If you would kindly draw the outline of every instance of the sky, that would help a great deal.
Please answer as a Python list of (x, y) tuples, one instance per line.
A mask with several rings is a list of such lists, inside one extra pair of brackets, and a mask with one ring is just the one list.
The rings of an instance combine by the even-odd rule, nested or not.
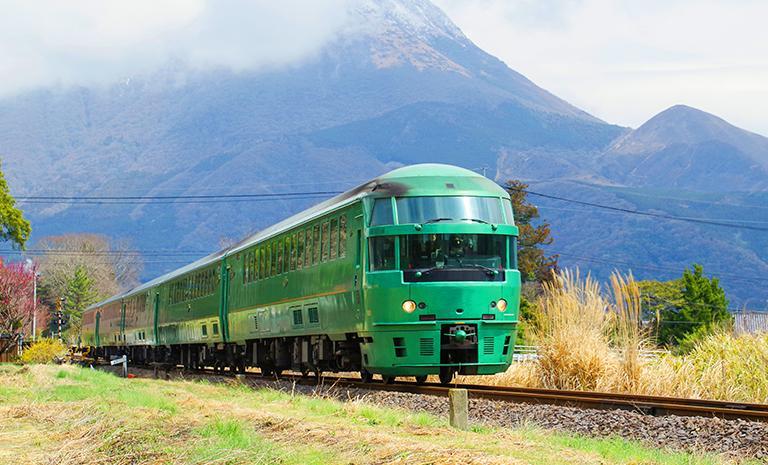
[[(669, 106), (682, 103), (713, 113), (743, 128), (768, 135), (768, 10), (768, 0), (434, 0), (475, 43), (545, 89), (608, 122), (635, 127)], [(357, 0), (69, 0), (0, 0), (0, 97), (44, 86), (109, 83), (165, 65), (171, 56), (195, 67), (223, 66), (236, 69), (291, 65), (317, 52), (347, 24), (346, 5)]]
[(715, 114), (740, 127), (768, 136), (768, 1), (764, 0), (471, 0), (434, 0), (457, 24), (472, 41), (545, 89), (600, 118), (612, 123), (636, 127), (657, 113), (675, 104), (686, 104)]

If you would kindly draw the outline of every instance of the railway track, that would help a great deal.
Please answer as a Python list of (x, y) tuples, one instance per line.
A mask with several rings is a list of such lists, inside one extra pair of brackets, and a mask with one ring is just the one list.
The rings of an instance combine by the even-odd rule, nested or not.
[[(768, 422), (768, 404), (759, 404), (709, 400), (626, 394), (525, 388), (466, 384), (458, 384), (444, 385), (437, 383), (418, 384), (411, 381), (401, 381), (391, 384), (378, 381), (366, 383), (358, 378), (335, 375), (326, 375), (321, 378), (321, 384), (339, 387), (393, 391), (447, 397), (449, 389), (456, 388), (467, 389), (470, 398), (494, 400), (498, 401), (558, 405), (581, 408), (625, 410), (636, 411), (646, 415), (659, 416), (672, 415), (681, 416), (714, 417), (725, 419)], [(300, 384), (317, 384), (318, 380), (313, 377), (306, 377), (296, 374), (285, 374), (279, 380), (293, 381)], [(248, 372), (245, 376), (266, 379), (255, 372)]]

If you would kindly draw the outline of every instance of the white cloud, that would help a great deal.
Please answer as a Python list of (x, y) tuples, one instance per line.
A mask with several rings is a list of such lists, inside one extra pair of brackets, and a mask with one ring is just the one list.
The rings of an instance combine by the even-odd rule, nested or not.
[(284, 65), (303, 59), (320, 49), (345, 23), (348, 0), (129, 0), (0, 0), (0, 94), (8, 94), (43, 86), (109, 82), (153, 69), (166, 63), (171, 59), (183, 61), (194, 67), (206, 68), (223, 66), (238, 69)]
[(654, 114), (674, 104), (683, 103), (717, 114), (742, 127), (768, 135), (768, 29), (764, 26), (768, 13), (768, 2), (761, 0), (737, 0), (726, 2), (711, 0), (646, 1), (618, 0), (435, 0), (474, 42), (541, 86), (605, 120), (620, 124), (637, 126)]

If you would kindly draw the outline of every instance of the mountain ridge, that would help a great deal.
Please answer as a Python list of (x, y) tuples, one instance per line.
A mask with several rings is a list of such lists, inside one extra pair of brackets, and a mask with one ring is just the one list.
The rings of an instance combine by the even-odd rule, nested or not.
[[(0, 153), (14, 195), (173, 195), (341, 191), (403, 164), (438, 161), (485, 171), (496, 180), (521, 179), (539, 183), (537, 189), (569, 198), (678, 215), (728, 217), (722, 199), (744, 203), (766, 191), (768, 176), (753, 167), (762, 154), (762, 139), (689, 107), (672, 107), (635, 130), (606, 123), (546, 91), (472, 43), (437, 7), (425, 0), (366, 0), (349, 14), (357, 29), (344, 30), (314, 56), (292, 66), (236, 72), (225, 69), (193, 70), (183, 62), (174, 62), (152, 74), (134, 76), (110, 86), (39, 90), (0, 100)], [(35, 240), (45, 235), (84, 230), (132, 238), (137, 249), (215, 250), (221, 241), (237, 238), (269, 225), (320, 200), (310, 197), (292, 200), (207, 204), (178, 203), (125, 205), (22, 204), (33, 223)], [(768, 273), (768, 263), (759, 251), (768, 247), (760, 238), (734, 235), (710, 228), (659, 222), (587, 210), (582, 206), (541, 202), (545, 218), (554, 225), (558, 250), (579, 258), (586, 248), (604, 262), (647, 263), (660, 269), (686, 266), (697, 260), (717, 269), (738, 266), (735, 256), (759, 273)], [(651, 197), (669, 191), (670, 196), (693, 199), (704, 196), (714, 203), (703, 209), (690, 202), (671, 202)], [(146, 278), (174, 268), (174, 263), (152, 263), (147, 265)], [(748, 285), (731, 280), (728, 291), (744, 298), (751, 291)], [(605, 277), (614, 267), (598, 262), (587, 262), (597, 277)], [(692, 118), (701, 137), (688, 137), (682, 128)], [(739, 221), (756, 220), (745, 210), (737, 210)], [(581, 263), (563, 254), (564, 265)], [(647, 270), (645, 277), (665, 276)], [(572, 179), (593, 183), (573, 185)]]

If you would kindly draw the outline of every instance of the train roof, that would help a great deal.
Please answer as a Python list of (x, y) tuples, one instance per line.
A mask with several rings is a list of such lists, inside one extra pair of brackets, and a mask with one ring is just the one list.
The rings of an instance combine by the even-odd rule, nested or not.
[(352, 203), (365, 197), (417, 196), (422, 195), (480, 195), (509, 198), (507, 191), (493, 181), (473, 171), (455, 166), (442, 164), (416, 164), (395, 169), (354, 188), (320, 203), (247, 237), (234, 245), (201, 258), (187, 265), (153, 279), (130, 290), (90, 306), (86, 311), (105, 305), (147, 290), (166, 281), (174, 279), (197, 269), (208, 266), (229, 255), (237, 253), (253, 245), (317, 217)]

